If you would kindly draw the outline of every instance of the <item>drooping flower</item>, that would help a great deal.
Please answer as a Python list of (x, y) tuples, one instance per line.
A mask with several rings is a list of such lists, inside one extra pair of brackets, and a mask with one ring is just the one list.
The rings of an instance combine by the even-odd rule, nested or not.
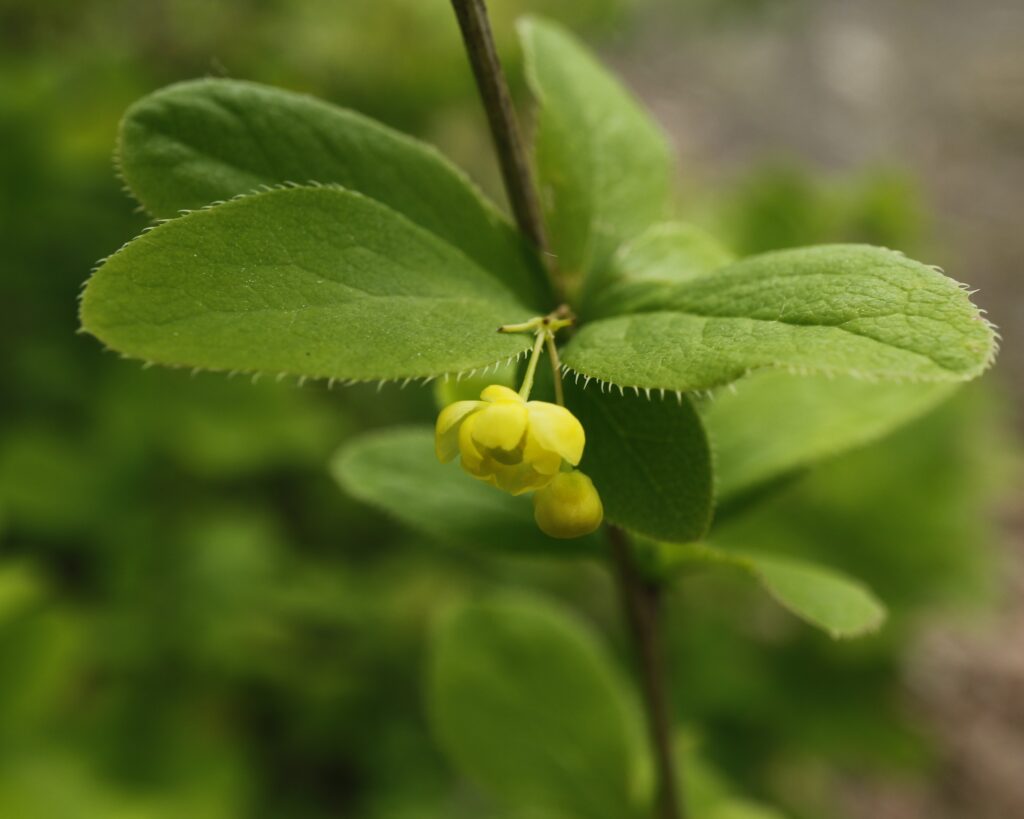
[(511, 388), (493, 384), (484, 389), (480, 401), (458, 401), (445, 408), (439, 415), (436, 426), (436, 453), (441, 462), (449, 462), (459, 455), (464, 469), (470, 474), (514, 495), (539, 489), (550, 483), (560, 472), (564, 464), (578, 465), (586, 442), (583, 427), (573, 414), (564, 407), (546, 402), (525, 400)]
[(603, 506), (599, 495), (590, 478), (578, 470), (560, 472), (547, 485), (536, 492), (533, 497), (535, 519), (540, 529), (551, 537), (567, 539), (583, 536), (596, 530), (603, 520)]

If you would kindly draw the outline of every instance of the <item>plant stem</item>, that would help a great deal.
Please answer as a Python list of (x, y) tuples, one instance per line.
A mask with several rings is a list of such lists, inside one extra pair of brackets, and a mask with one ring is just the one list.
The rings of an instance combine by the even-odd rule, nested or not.
[(553, 331), (548, 330), (545, 334), (546, 343), (552, 370), (556, 403), (560, 406), (564, 406), (565, 404), (560, 361)]
[(520, 397), (524, 400), (528, 399), (532, 390), (537, 364), (543, 348), (546, 332), (542, 330), (537, 332), (534, 345), (524, 378), (521, 386), (519, 392)]
[(654, 753), (657, 776), (657, 814), (660, 819), (685, 819), (686, 814), (680, 792), (679, 773), (675, 763), (672, 732), (672, 722), (665, 684), (666, 676), (662, 651), (660, 628), (660, 590), (658, 586), (643, 579), (636, 569), (628, 534), (617, 527), (608, 525), (608, 535), (626, 617), (637, 656), (646, 709), (650, 742)]
[[(504, 73), (496, 50), (484, 0), (451, 0), (461, 31), (465, 47), (487, 117), (497, 155), (506, 192), (518, 227), (546, 258), (548, 250), (540, 207)], [(551, 276), (557, 299), (562, 300), (561, 285), (556, 276)]]
[[(505, 79), (493, 40), (484, 0), (451, 0), (488, 120), (508, 197), (518, 226), (546, 259), (554, 290), (560, 302), (564, 300), (562, 283), (552, 269), (538, 200)], [(639, 662), (652, 747), (656, 758), (659, 819), (686, 819), (680, 798), (672, 745), (671, 722), (664, 682), (664, 665), (660, 648), (658, 589), (641, 578), (635, 568), (628, 536), (619, 528), (608, 526), (613, 562), (618, 576), (626, 617)], [(528, 396), (541, 346), (550, 333), (539, 333), (523, 387)], [(562, 403), (557, 351), (551, 338), (549, 351), (555, 372), (556, 395)]]

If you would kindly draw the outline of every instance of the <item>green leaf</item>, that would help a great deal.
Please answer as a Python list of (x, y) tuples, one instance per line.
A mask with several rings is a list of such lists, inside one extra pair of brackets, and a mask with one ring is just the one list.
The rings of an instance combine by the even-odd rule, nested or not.
[(538, 104), (535, 159), (550, 242), (561, 270), (569, 276), (601, 268), (620, 243), (667, 216), (670, 203), (670, 183), (673, 173), (670, 150), (664, 135), (616, 78), (607, 72), (567, 31), (552, 23), (535, 18), (522, 21), (519, 30), (525, 55), (527, 79)]
[(416, 378), (479, 368), (521, 353), (531, 344), (527, 337), (496, 333), (499, 324), (523, 320), (530, 315), (499, 282), (445, 242), (371, 199), (342, 189), (321, 187), (277, 190), (245, 197), (162, 224), (136, 239), (105, 261), (87, 284), (81, 307), (82, 327), (119, 352), (158, 363), (212, 369), (296, 374), (301, 376), (362, 380)]
[(774, 369), (753, 374), (724, 389), (718, 389), (710, 399), (696, 403), (715, 454), (716, 491), (719, 503), (854, 448), (872, 442), (931, 409), (960, 386), (954, 383), (872, 383), (850, 377), (794, 376)]
[(343, 446), (331, 461), (331, 472), (343, 489), (354, 497), (395, 517), (408, 526), (437, 540), (464, 546), (520, 553), (560, 556), (603, 555), (597, 536), (568, 540), (557, 540), (544, 535), (534, 522), (532, 502), (528, 497), (513, 497), (469, 476), (456, 464), (441, 464), (435, 455), (433, 430), (427, 428), (405, 428), (367, 434)]
[(433, 385), (433, 392), (438, 411), (452, 403), (462, 400), (479, 400), (481, 392), (488, 386), (496, 384), (517, 390), (519, 385), (520, 362), (516, 361), (491, 368), (487, 372), (458, 379), (449, 378), (436, 380)]
[(587, 390), (570, 381), (566, 385), (567, 404), (584, 426), (587, 441), (580, 467), (593, 481), (601, 496), (607, 518), (618, 525), (652, 538), (676, 542), (694, 541), (704, 536), (710, 524), (713, 501), (711, 458), (707, 440), (700, 419), (688, 397), (664, 399), (602, 391), (594, 384)]
[(834, 245), (773, 252), (747, 258), (709, 275), (676, 285), (672, 294), (661, 297), (656, 311), (604, 319), (583, 326), (567, 346), (562, 361), (581, 375), (620, 385), (679, 391), (706, 389), (729, 383), (754, 370), (774, 368), (797, 373), (818, 373), (900, 381), (965, 381), (978, 375), (990, 364), (994, 354), (994, 333), (957, 284), (936, 270), (889, 250), (857, 245)]
[(335, 183), (378, 200), (455, 246), (502, 281), (530, 306), (547, 306), (548, 288), (535, 253), (461, 172), (432, 147), (356, 113), (304, 95), (235, 80), (207, 79), (176, 84), (143, 98), (129, 109), (121, 125), (118, 153), (123, 177), (135, 196), (156, 217), (167, 218), (261, 188), (286, 183)]
[(726, 550), (703, 544), (688, 544), (684, 547), (664, 545), (657, 546), (663, 565), (679, 567), (690, 565), (719, 565), (740, 569), (755, 579), (782, 606), (809, 624), (821, 629), (836, 639), (860, 636), (878, 630), (886, 616), (886, 608), (865, 585), (833, 569), (790, 558), (760, 553)]
[(617, 672), (592, 633), (567, 612), (534, 598), (507, 595), (458, 607), (441, 624), (435, 636), (429, 676), (429, 701), (433, 727), (444, 749), (465, 776), (517, 809), (546, 809), (562, 815), (592, 819), (629, 819), (639, 817), (650, 796), (650, 768), (638, 714)]
[(741, 557), (772, 597), (783, 606), (805, 621), (822, 629), (834, 638), (854, 637), (877, 630), (885, 619), (886, 611), (884, 606), (866, 586), (833, 570), (789, 559), (746, 553)]
[(588, 319), (609, 315), (638, 312), (653, 303), (657, 304), (663, 293), (673, 293), (674, 285), (704, 276), (732, 262), (735, 256), (713, 237), (695, 226), (679, 222), (668, 222), (655, 225), (633, 240), (621, 246), (613, 256), (607, 271), (593, 279), (583, 296), (584, 302), (581, 311)]

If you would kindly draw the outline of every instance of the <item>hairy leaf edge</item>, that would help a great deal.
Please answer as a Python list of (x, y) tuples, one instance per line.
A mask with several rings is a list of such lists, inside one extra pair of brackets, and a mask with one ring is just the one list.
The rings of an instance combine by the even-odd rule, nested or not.
[(321, 183), (313, 181), (305, 184), (290, 182), (262, 186), (258, 189), (236, 195), (226, 200), (217, 200), (197, 209), (183, 210), (179, 216), (156, 220), (131, 239), (126, 241), (112, 253), (98, 260), (90, 270), (90, 274), (81, 285), (77, 296), (79, 326), (75, 334), (91, 336), (101, 343), (104, 351), (114, 353), (124, 360), (141, 361), (143, 370), (157, 366), (177, 370), (190, 370), (193, 376), (206, 372), (226, 374), (229, 379), (240, 375), (250, 377), (254, 384), (264, 377), (273, 377), (278, 383), (293, 377), (300, 388), (310, 381), (323, 381), (330, 390), (336, 385), (344, 387), (375, 382), (380, 390), (387, 384), (398, 384), (403, 388), (414, 382), (423, 387), (440, 378), (444, 382), (485, 375), (490, 371), (513, 365), (529, 354), (532, 343), (526, 337), (522, 351), (506, 357), (482, 362), (478, 365), (457, 371), (380, 377), (352, 378), (348, 379), (321, 375), (302, 374), (285, 370), (273, 373), (264, 370), (197, 367), (188, 364), (148, 360), (124, 353), (109, 346), (95, 333), (86, 327), (82, 314), (83, 299), (91, 279), (105, 263), (119, 254), (140, 237), (164, 224), (233, 202), (278, 191), (313, 188), (338, 190), (374, 203), (378, 207), (389, 210), (416, 230), (428, 234), (461, 255), (473, 266), (480, 266), (461, 250), (373, 198), (334, 183)]

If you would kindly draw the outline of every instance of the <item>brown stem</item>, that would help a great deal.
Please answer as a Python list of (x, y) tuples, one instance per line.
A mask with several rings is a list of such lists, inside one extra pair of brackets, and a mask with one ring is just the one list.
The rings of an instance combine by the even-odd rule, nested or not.
[(451, 0), (461, 30), (464, 43), (486, 113), (499, 162), (505, 188), (518, 226), (542, 253), (546, 253), (547, 247), (541, 212), (507, 84), (495, 46), (484, 0)]
[(680, 794), (679, 773), (675, 765), (672, 731), (672, 722), (665, 685), (666, 677), (660, 634), (660, 587), (642, 579), (636, 568), (628, 535), (622, 529), (609, 525), (608, 532), (612, 555), (627, 620), (637, 656), (646, 710), (650, 740), (655, 759), (657, 778), (657, 814), (660, 819), (685, 819), (686, 812)]
[[(488, 120), (510, 204), (520, 229), (546, 257), (547, 245), (539, 203), (526, 157), (507, 85), (495, 47), (484, 0), (451, 0)], [(660, 643), (658, 589), (641, 578), (634, 565), (628, 536), (620, 529), (610, 526), (608, 531), (630, 633), (638, 656), (651, 740), (657, 766), (659, 819), (686, 819), (679, 794), (678, 773), (675, 768), (671, 731), (671, 722), (664, 683), (665, 675)], [(559, 277), (551, 275), (556, 294), (561, 299), (563, 295)], [(552, 352), (552, 365), (557, 366), (556, 350)], [(555, 372), (555, 381), (558, 386), (560, 373)], [(547, 256), (549, 273), (554, 272)]]

